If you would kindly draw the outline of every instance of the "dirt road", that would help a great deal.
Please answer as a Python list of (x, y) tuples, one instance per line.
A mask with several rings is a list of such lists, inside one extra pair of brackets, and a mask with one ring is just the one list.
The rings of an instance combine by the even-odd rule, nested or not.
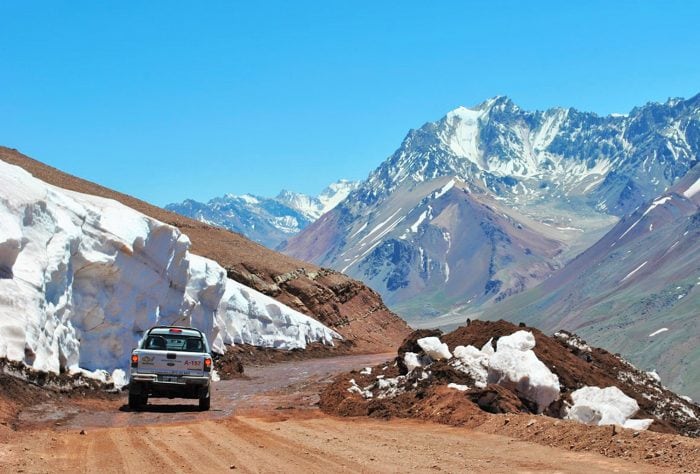
[(247, 370), (251, 379), (219, 382), (214, 392), (211, 413), (190, 412), (190, 406), (156, 399), (146, 412), (128, 412), (123, 398), (109, 401), (80, 401), (67, 407), (41, 403), (20, 415), (19, 431), (5, 433), (0, 444), (0, 472), (194, 472), (201, 473), (233, 470), (244, 472), (578, 472), (656, 472), (658, 468), (586, 452), (574, 452), (467, 429), (407, 420), (342, 419), (325, 416), (315, 406), (319, 386), (339, 371), (375, 364), (387, 356), (354, 356), (297, 362)]

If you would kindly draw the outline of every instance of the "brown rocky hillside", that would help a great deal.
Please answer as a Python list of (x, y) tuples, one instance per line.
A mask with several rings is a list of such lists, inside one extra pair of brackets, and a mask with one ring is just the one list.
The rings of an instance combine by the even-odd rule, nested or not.
[(229, 277), (272, 297), (285, 304), (318, 320), (337, 331), (353, 343), (352, 352), (385, 352), (396, 348), (410, 331), (406, 323), (386, 307), (378, 294), (360, 282), (335, 271), (326, 269), (280, 254), (253, 242), (238, 234), (184, 217), (132, 197), (65, 173), (26, 156), (13, 149), (0, 146), (0, 159), (23, 168), (41, 180), (62, 188), (113, 199), (154, 218), (177, 227), (191, 239), (192, 252), (215, 260), (227, 270)]

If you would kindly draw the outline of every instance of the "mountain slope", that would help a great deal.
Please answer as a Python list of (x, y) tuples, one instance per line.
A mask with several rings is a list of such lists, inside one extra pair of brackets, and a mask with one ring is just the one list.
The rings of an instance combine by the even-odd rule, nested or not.
[(207, 224), (214, 225), (239, 233), (254, 241), (273, 249), (283, 242), (299, 232), (338, 204), (353, 190), (357, 187), (359, 183), (341, 180), (325, 188), (317, 198), (284, 190), (276, 198), (268, 198), (246, 194), (239, 196), (228, 194), (203, 203), (192, 200), (186, 200), (181, 203), (167, 204), (166, 209)]
[[(491, 304), (535, 285), (602, 236), (624, 214), (666, 190), (697, 162), (700, 149), (700, 95), (688, 100), (673, 99), (664, 104), (650, 104), (633, 110), (628, 116), (603, 117), (570, 109), (553, 109), (542, 112), (525, 112), (506, 97), (493, 98), (472, 109), (461, 107), (407, 135), (400, 147), (336, 208), (296, 236), (282, 248), (285, 253), (343, 271), (372, 285), (391, 306), (410, 319), (438, 315), (466, 302), (479, 306)], [(532, 233), (525, 240), (541, 242), (547, 247), (536, 250), (515, 238), (522, 228)], [(455, 281), (472, 281), (458, 290)]]
[(623, 219), (603, 238), (538, 287), (485, 313), (481, 317), (495, 319), (504, 317), (513, 321), (523, 321), (549, 331), (565, 329), (577, 332), (592, 342), (623, 354), (637, 365), (647, 370), (657, 369), (664, 383), (681, 393), (686, 393), (695, 399), (700, 399), (700, 374), (697, 370), (700, 359), (700, 249), (700, 165), (693, 168), (676, 186)]
[(361, 283), (336, 272), (328, 270), (279, 254), (249, 240), (240, 235), (187, 218), (95, 184), (67, 174), (25, 156), (15, 150), (0, 147), (0, 160), (20, 166), (44, 181), (62, 188), (112, 199), (158, 220), (178, 227), (192, 242), (191, 252), (217, 261), (226, 271), (228, 277), (253, 288), (329, 326), (354, 343), (354, 351), (384, 351), (401, 343), (409, 329), (403, 321), (387, 309), (378, 294), (374, 292)]

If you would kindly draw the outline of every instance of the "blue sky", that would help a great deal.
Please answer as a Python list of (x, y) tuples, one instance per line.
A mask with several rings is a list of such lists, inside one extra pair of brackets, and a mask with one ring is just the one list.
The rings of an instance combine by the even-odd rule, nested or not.
[(273, 196), (282, 188), (314, 194), (338, 178), (362, 179), (396, 149), (408, 130), (439, 118), (458, 105), (473, 106), (494, 95), (508, 95), (524, 109), (570, 106), (603, 114), (629, 111), (633, 106), (678, 96), (689, 97), (700, 92), (700, 2), (654, 1), (518, 2), (514, 1), (290, 2), (165, 2), (21, 1), (0, 3), (0, 142), (53, 166), (160, 205), (190, 197), (201, 201), (229, 192)]

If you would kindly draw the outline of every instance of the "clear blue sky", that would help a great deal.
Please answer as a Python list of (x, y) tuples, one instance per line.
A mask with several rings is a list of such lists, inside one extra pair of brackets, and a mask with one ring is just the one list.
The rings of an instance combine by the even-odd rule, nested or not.
[(583, 2), (449, 1), (421, 2), (280, 1), (134, 2), (6, 0), (0, 6), (0, 143), (64, 170), (160, 205), (190, 197), (203, 201), (226, 192), (274, 195), (282, 188), (315, 194), (337, 178), (362, 179), (396, 149), (408, 130), (437, 119), (458, 105), (472, 106), (494, 95), (507, 95), (526, 110), (566, 105), (603, 114), (629, 111), (633, 106), (678, 96), (687, 97), (700, 93), (700, 1), (587, 1)]

